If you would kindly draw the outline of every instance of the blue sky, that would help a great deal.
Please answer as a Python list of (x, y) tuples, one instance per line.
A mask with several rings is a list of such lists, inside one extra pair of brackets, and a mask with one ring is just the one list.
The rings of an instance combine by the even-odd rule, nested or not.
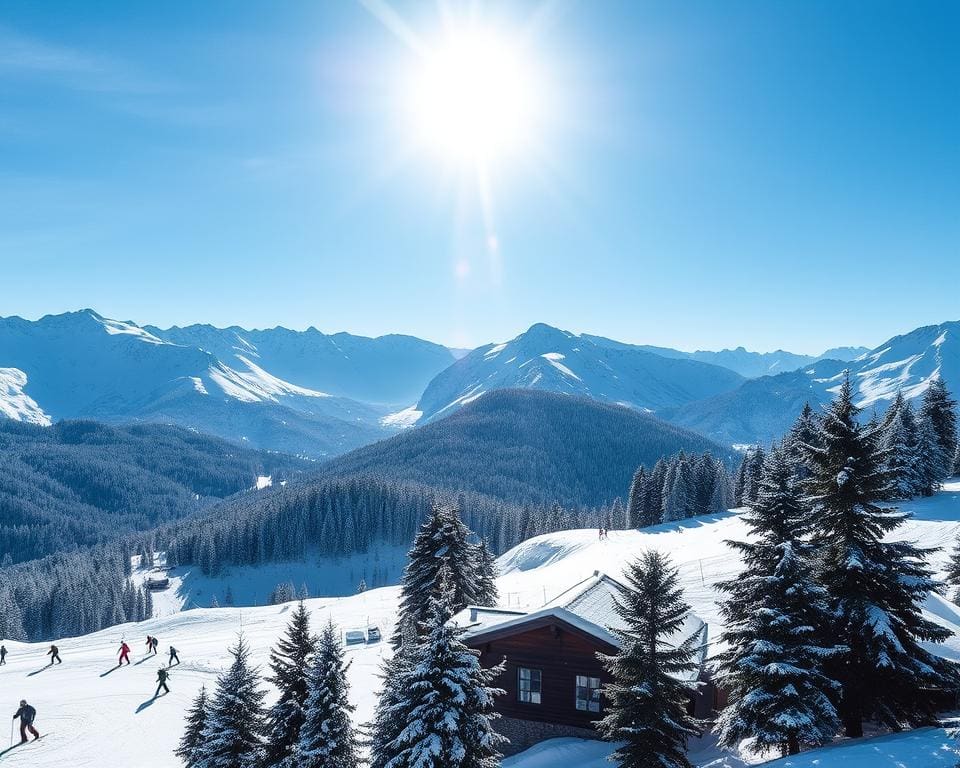
[[(460, 346), (507, 338), (536, 321), (630, 341), (693, 348), (734, 346), (814, 352), (837, 344), (873, 344), (919, 325), (960, 317), (960, 5), (948, 2), (789, 1), (495, 3), (478, 11), (484, 25), (519, 36), (538, 76), (537, 146), (497, 161), (490, 171), (488, 199), (479, 194), (474, 177), (409, 141), (403, 76), (415, 55), (384, 19), (383, 2), (30, 3), (7, 0), (0, 9), (0, 314), (30, 317), (89, 306), (106, 315), (162, 325), (202, 322), (379, 333), (405, 332)], [(428, 43), (440, 27), (434, 3), (389, 3), (409, 31)]]

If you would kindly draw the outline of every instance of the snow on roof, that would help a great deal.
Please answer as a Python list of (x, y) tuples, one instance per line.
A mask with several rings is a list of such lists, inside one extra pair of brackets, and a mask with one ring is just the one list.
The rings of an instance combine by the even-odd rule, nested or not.
[[(469, 606), (454, 616), (451, 622), (465, 629), (464, 639), (468, 641), (477, 639), (494, 630), (500, 631), (524, 625), (548, 617), (553, 617), (615, 647), (621, 645), (614, 631), (626, 628), (616, 609), (615, 597), (624, 585), (600, 571), (595, 571), (593, 575), (569, 588), (533, 612), (474, 606)], [(672, 645), (677, 645), (698, 634), (698, 671), (692, 675), (695, 680), (707, 657), (708, 626), (700, 617), (690, 612), (679, 632), (665, 641)]]

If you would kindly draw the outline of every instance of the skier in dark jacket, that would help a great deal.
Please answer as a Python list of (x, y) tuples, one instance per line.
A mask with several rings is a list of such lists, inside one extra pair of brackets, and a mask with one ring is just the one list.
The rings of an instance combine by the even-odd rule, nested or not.
[(169, 676), (169, 672), (165, 669), (161, 667), (158, 671), (157, 679), (158, 683), (157, 689), (154, 695), (154, 699), (159, 696), (161, 688), (167, 693), (169, 693), (169, 689), (167, 686), (166, 682)]
[(59, 651), (56, 645), (51, 645), (46, 655), (50, 656), (50, 663), (51, 667), (54, 663), (63, 663), (59, 655)]
[(168, 667), (173, 665), (175, 659), (178, 666), (180, 662), (176, 648), (171, 645), (169, 649), (169, 654)]
[(13, 715), (13, 719), (21, 718), (20, 726), (21, 744), (28, 741), (27, 734), (28, 730), (32, 734), (35, 740), (39, 739), (40, 735), (33, 724), (36, 714), (35, 708), (28, 704), (26, 700), (21, 700), (19, 710)]
[(0, 665), (5, 665), (6, 663), (5, 658), (7, 654), (7, 650), (5, 645), (0, 645)]
[(157, 655), (158, 643), (159, 643), (158, 638), (154, 637), (151, 638), (152, 649), (153, 655)]

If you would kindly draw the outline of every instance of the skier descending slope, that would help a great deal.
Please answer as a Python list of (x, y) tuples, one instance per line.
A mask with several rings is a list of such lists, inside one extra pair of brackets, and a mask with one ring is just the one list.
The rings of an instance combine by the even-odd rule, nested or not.
[(171, 646), (169, 648), (169, 652), (168, 667), (173, 665), (175, 659), (178, 666), (180, 663), (177, 650), (175, 647)]
[(13, 720), (20, 718), (20, 726), (21, 744), (28, 742), (27, 732), (33, 735), (35, 741), (40, 738), (40, 734), (33, 725), (36, 715), (36, 709), (28, 704), (26, 700), (21, 700), (19, 709), (13, 716)]
[(59, 650), (56, 645), (51, 645), (49, 650), (45, 655), (50, 655), (50, 667), (56, 662), (58, 664), (63, 663), (59, 655)]
[(125, 641), (122, 641), (119, 652), (119, 657), (118, 666), (122, 665), (125, 661), (128, 666), (130, 663), (129, 655), (131, 650)]
[(6, 663), (7, 650), (5, 645), (0, 645), (0, 665), (5, 665)]
[(163, 689), (166, 694), (170, 692), (166, 682), (169, 676), (169, 673), (167, 669), (160, 667), (157, 676), (158, 685), (153, 698), (159, 697), (161, 688)]

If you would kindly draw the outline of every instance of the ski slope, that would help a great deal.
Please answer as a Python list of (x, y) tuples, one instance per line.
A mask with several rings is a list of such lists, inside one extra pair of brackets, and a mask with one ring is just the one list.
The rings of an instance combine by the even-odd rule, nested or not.
[[(36, 725), (45, 736), (41, 742), (17, 748), (0, 757), (0, 766), (48, 768), (87, 766), (102, 768), (171, 768), (180, 765), (172, 753), (182, 733), (184, 712), (203, 683), (212, 689), (217, 675), (231, 662), (227, 650), (242, 628), (257, 663), (266, 666), (270, 649), (286, 627), (293, 604), (247, 608), (199, 608), (182, 612), (174, 601), (163, 606), (164, 615), (139, 624), (126, 624), (79, 638), (57, 641), (64, 664), (48, 668), (44, 654), (49, 645), (8, 642), (8, 664), (0, 668), (0, 690), (8, 719), (24, 697), (39, 710)], [(595, 530), (569, 531), (537, 537), (524, 542), (500, 558), (502, 605), (536, 608), (598, 569), (615, 576), (646, 547), (668, 551), (679, 566), (687, 598), (696, 613), (711, 624), (711, 638), (716, 639), (720, 626), (712, 583), (736, 575), (740, 565), (723, 540), (745, 536), (740, 516), (734, 512), (637, 531), (611, 531), (607, 540), (599, 541)], [(869, 768), (936, 768), (948, 765), (944, 732), (931, 729), (823, 749), (824, 760), (813, 763), (816, 752), (772, 765), (778, 768), (857, 768), (870, 762)], [(392, 632), (399, 593), (398, 587), (384, 587), (348, 597), (307, 600), (315, 628), (330, 618), (343, 630), (379, 626), (385, 639)], [(915, 515), (898, 533), (924, 546), (952, 547), (960, 531), (960, 482), (952, 482), (936, 497), (903, 505)], [(602, 743), (561, 740), (536, 747), (505, 762), (505, 768), (544, 768), (561, 764), (573, 768), (600, 768), (610, 748)], [(351, 689), (358, 723), (369, 720), (379, 684), (376, 674), (387, 643), (349, 647)], [(954, 637), (936, 650), (942, 654), (960, 660), (960, 608), (938, 596), (931, 596), (925, 608), (932, 618), (953, 630)], [(693, 760), (705, 768), (737, 768), (745, 763), (739, 756), (720, 754), (708, 739), (693, 746)], [(156, 673), (171, 643), (180, 651), (181, 665), (173, 667), (169, 682), (171, 693), (153, 701)], [(114, 669), (120, 638), (125, 637), (134, 651), (134, 664)], [(160, 638), (160, 657), (143, 657), (146, 634)], [(933, 563), (941, 569), (948, 552), (939, 552)], [(235, 574), (238, 586), (252, 574)], [(270, 583), (283, 574), (270, 571)], [(1, 748), (8, 737), (0, 734)]]

